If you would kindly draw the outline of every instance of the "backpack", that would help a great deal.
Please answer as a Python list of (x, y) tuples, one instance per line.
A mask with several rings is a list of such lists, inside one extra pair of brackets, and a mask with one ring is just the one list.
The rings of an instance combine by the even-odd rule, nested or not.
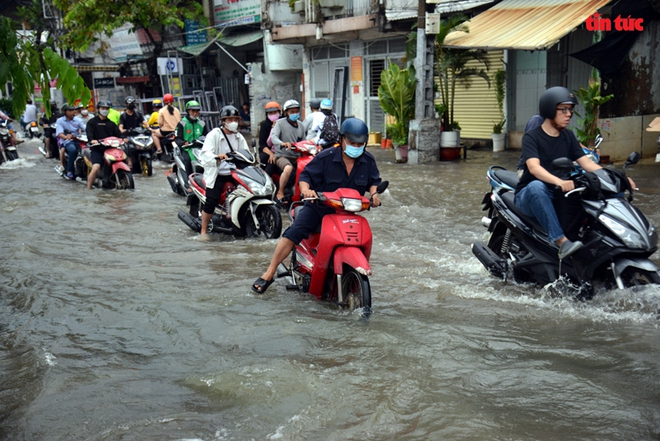
[(326, 145), (333, 145), (339, 141), (339, 128), (336, 115), (333, 112), (325, 117), (322, 127), (321, 131), (320, 138), (326, 141)]

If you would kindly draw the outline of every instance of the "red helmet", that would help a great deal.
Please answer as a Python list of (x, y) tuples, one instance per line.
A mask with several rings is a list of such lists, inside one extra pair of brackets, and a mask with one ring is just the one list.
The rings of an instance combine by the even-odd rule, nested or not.
[(164, 95), (163, 100), (164, 104), (169, 104), (173, 103), (174, 99), (172, 94), (168, 93)]

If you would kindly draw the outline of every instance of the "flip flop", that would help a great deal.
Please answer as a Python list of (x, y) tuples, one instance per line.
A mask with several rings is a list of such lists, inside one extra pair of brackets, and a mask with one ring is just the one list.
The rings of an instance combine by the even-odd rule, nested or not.
[(252, 288), (253, 291), (259, 294), (263, 294), (275, 280), (274, 277), (272, 280), (268, 281), (260, 277), (253, 283)]

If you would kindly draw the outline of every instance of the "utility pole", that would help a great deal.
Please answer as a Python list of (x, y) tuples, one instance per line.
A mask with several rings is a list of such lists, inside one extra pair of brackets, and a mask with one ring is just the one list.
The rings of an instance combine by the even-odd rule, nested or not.
[(434, 117), (435, 112), (434, 101), (433, 73), (434, 57), (434, 35), (426, 33), (426, 17), (427, 7), (426, 0), (418, 0), (417, 52), (415, 62), (417, 83), (415, 99), (415, 120), (410, 121), (408, 162), (412, 164), (419, 164), (439, 159), (440, 124)]

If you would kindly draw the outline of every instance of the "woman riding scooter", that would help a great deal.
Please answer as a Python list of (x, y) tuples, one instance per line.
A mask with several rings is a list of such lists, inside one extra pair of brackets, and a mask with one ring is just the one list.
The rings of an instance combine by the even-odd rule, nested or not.
[[(203, 136), (207, 135), (209, 131), (208, 125), (204, 121), (199, 119), (201, 111), (201, 106), (199, 102), (193, 100), (186, 103), (185, 107), (186, 111), (186, 115), (179, 123), (176, 128), (176, 135), (175, 142), (181, 149), (181, 158), (185, 166), (186, 173), (186, 177), (193, 173), (191, 153), (186, 147), (192, 145), (194, 141)], [(187, 188), (188, 185), (186, 180), (185, 187)]]
[(174, 100), (173, 95), (168, 93), (163, 96), (163, 101), (166, 106), (159, 111), (158, 123), (160, 128), (153, 131), (154, 144), (157, 150), (156, 152), (158, 155), (162, 155), (163, 151), (161, 143), (161, 139), (166, 137), (174, 132), (178, 123), (181, 119), (180, 111), (172, 105)]

